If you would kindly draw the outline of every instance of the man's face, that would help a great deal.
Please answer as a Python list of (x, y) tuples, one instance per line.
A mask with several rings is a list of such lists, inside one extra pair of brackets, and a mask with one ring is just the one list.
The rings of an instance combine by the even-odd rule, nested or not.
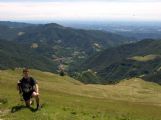
[(29, 73), (29, 71), (23, 71), (24, 76), (27, 77), (28, 77)]

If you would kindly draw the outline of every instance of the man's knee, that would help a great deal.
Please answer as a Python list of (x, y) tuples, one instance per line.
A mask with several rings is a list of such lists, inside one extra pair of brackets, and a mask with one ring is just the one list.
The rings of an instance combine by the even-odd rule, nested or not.
[(32, 97), (38, 97), (40, 95), (38, 93), (34, 92), (32, 93)]

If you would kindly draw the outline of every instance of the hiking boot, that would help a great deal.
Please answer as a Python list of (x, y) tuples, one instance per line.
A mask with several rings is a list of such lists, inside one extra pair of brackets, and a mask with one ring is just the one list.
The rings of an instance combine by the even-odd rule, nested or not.
[(41, 109), (41, 105), (37, 104), (36, 110), (40, 110)]

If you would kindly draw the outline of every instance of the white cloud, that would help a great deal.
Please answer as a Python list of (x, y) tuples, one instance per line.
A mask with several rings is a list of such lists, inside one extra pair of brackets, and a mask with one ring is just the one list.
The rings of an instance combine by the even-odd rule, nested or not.
[[(0, 2), (0, 20), (28, 20), (32, 19), (41, 20), (49, 20), (56, 19), (54, 20), (75, 19), (96, 19), (100, 20), (107, 19), (116, 19), (114, 20), (121, 19), (142, 20), (161, 20), (161, 2), (150, 2), (108, 2), (104, 1), (98, 2), (97, 1), (93, 2), (88, 1), (66, 2), (26, 2), (28, 3), (20, 2), (10, 2), (6, 3), (4, 2)], [(117, 1), (123, 1), (121, 0), (114, 0)], [(129, 1), (131, 0), (127, 0), (125, 1)]]

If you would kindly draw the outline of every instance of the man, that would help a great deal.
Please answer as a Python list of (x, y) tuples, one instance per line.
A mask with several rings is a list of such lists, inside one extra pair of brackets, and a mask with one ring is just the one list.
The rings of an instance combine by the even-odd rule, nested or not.
[(25, 68), (24, 70), (23, 68), (23, 77), (22, 79), (18, 81), (17, 88), (18, 89), (20, 94), (22, 94), (24, 100), (27, 107), (30, 107), (31, 99), (32, 97), (35, 98), (37, 105), (36, 109), (39, 109), (39, 88), (37, 83), (33, 78), (29, 76), (29, 69)]

